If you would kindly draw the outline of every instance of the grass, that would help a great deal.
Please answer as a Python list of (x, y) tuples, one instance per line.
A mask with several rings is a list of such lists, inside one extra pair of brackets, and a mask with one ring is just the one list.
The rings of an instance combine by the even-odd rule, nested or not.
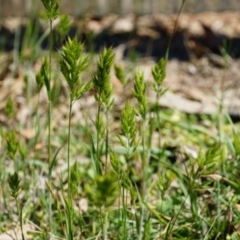
[[(147, 83), (143, 73), (135, 70), (130, 74), (117, 63), (114, 67), (114, 53), (112, 49), (104, 49), (96, 61), (83, 51), (84, 47), (75, 39), (69, 38), (61, 49), (56, 53), (50, 49), (48, 59), (43, 58), (39, 72), (35, 72), (36, 85), (27, 86), (25, 97), (34, 106), (27, 122), (17, 120), (18, 107), (14, 99), (9, 99), (4, 110), (9, 123), (1, 127), (1, 146), (0, 177), (1, 181), (0, 204), (0, 233), (20, 225), (20, 238), (25, 239), (174, 239), (240, 239), (239, 228), (240, 216), (239, 212), (240, 188), (239, 174), (240, 168), (240, 138), (237, 124), (233, 124), (230, 118), (220, 110), (216, 115), (187, 115), (174, 110), (161, 108), (158, 104), (166, 90), (163, 86), (166, 74), (166, 59), (160, 59), (152, 69), (152, 82)], [(111, 72), (114, 68), (123, 88), (121, 93), (125, 104), (117, 102), (111, 80)], [(50, 7), (47, 0), (45, 6), (51, 30), (52, 22), (59, 14), (57, 1), (53, 1)], [(156, 102), (150, 104), (148, 97), (149, 91), (156, 92)], [(22, 56), (19, 65), (26, 66), (26, 62), (35, 62)], [(22, 130), (35, 129), (35, 134), (28, 136)], [(63, 17), (65, 25), (62, 35), (65, 35), (69, 22)], [(47, 56), (44, 54), (34, 52), (36, 59)], [(34, 229), (26, 233), (25, 229), (28, 224)], [(131, 97), (124, 98), (125, 91), (131, 92)], [(131, 76), (129, 80), (124, 79), (125, 75)], [(34, 96), (39, 100), (34, 103)]]

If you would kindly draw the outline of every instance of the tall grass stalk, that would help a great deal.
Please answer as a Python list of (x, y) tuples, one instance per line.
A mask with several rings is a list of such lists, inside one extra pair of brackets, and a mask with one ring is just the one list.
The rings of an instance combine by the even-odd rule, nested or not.
[[(137, 130), (137, 126), (135, 117), (136, 113), (134, 107), (129, 103), (131, 102), (127, 101), (121, 115), (121, 131), (122, 133), (118, 137), (122, 146), (124, 147), (126, 151), (125, 155), (127, 166), (127, 168), (132, 168), (133, 162), (133, 157), (136, 151), (138, 145), (136, 139)], [(121, 220), (123, 227), (123, 238), (126, 239), (127, 237), (127, 187), (125, 186), (130, 185), (127, 182), (129, 178), (129, 174), (130, 170), (126, 173), (125, 174), (123, 170), (117, 169), (118, 174), (122, 175), (121, 180), (119, 183), (121, 187), (122, 211), (120, 206), (118, 210), (122, 212), (121, 216)], [(118, 168), (120, 168), (120, 164), (118, 162)], [(113, 166), (115, 165), (113, 162)]]
[[(52, 116), (51, 118), (52, 106), (52, 88), (51, 84), (52, 72), (52, 61), (53, 41), (53, 31), (52, 33), (53, 27), (53, 20), (55, 20), (59, 15), (59, 4), (60, 6), (59, 0), (47, 1), (49, 0), (41, 0), (46, 10), (49, 21), (50, 32), (49, 37), (49, 51), (48, 70), (46, 74), (46, 78), (44, 78), (45, 82), (44, 81), (47, 90), (48, 96), (48, 161), (49, 167), (50, 169), (51, 161), (51, 124)], [(49, 178), (51, 177), (50, 175)]]
[(135, 76), (135, 78), (133, 90), (133, 94), (136, 99), (137, 99), (138, 103), (138, 113), (140, 117), (140, 127), (139, 131), (140, 135), (142, 149), (140, 153), (140, 156), (142, 164), (141, 169), (142, 167), (142, 172), (141, 181), (142, 185), (141, 194), (139, 194), (139, 202), (141, 211), (140, 215), (139, 238), (141, 240), (144, 233), (142, 230), (144, 228), (144, 224), (146, 215), (146, 209), (145, 209), (143, 204), (141, 203), (146, 200), (147, 200), (147, 191), (148, 181), (149, 159), (149, 155), (148, 151), (151, 151), (147, 147), (146, 143), (147, 127), (148, 100), (146, 94), (147, 89), (147, 85), (145, 81), (144, 80), (144, 75), (142, 71), (138, 71)]
[[(50, 182), (51, 178), (51, 167), (52, 163), (51, 154), (51, 123), (52, 119), (51, 115), (52, 109), (52, 88), (51, 84), (52, 72), (52, 63), (53, 39), (52, 26), (53, 20), (57, 18), (59, 15), (59, 4), (60, 6), (59, 0), (51, 0), (53, 1), (45, 0), (41, 0), (46, 10), (49, 21), (50, 30), (49, 41), (50, 46), (49, 47), (49, 59), (47, 64), (48, 66), (48, 71), (46, 68), (44, 79), (44, 83), (47, 91), (48, 97), (48, 115), (47, 113), (48, 121), (48, 145), (47, 143), (48, 149), (48, 169), (49, 167), (48, 179)], [(51, 230), (52, 222), (52, 198), (50, 193), (49, 195), (49, 200), (48, 204), (49, 204), (48, 208), (49, 210), (49, 226)]]
[(73, 197), (77, 190), (77, 186), (79, 183), (79, 176), (76, 162), (71, 169), (70, 162), (71, 130), (71, 126), (72, 108), (75, 101), (81, 98), (82, 95), (90, 89), (91, 85), (91, 81), (86, 82), (88, 83), (83, 84), (79, 74), (84, 70), (85, 70), (88, 64), (87, 57), (83, 53), (83, 45), (79, 44), (79, 43), (76, 37), (72, 41), (69, 37), (68, 40), (60, 52), (60, 57), (59, 61), (60, 69), (66, 80), (68, 84), (70, 91), (69, 104), (68, 123), (67, 158), (68, 186), (68, 193), (65, 203), (67, 207), (66, 216), (67, 214), (68, 238), (69, 240), (73, 240), (73, 214), (74, 216), (73, 207)]
[(169, 56), (169, 54), (172, 42), (176, 31), (179, 18), (185, 4), (186, 0), (182, 0), (182, 2), (178, 12), (176, 20), (174, 24), (173, 31), (170, 36), (167, 47), (165, 55), (165, 57), (159, 60), (157, 64), (152, 68), (152, 75), (154, 80), (153, 89), (156, 93), (156, 100), (154, 106), (155, 104), (156, 115), (157, 125), (159, 133), (158, 142), (158, 147), (160, 147), (161, 136), (160, 125), (161, 127), (160, 112), (159, 108), (160, 104), (160, 100), (161, 96), (163, 96), (168, 89), (163, 87), (162, 86), (166, 76), (166, 66)]
[(181, 14), (186, 1), (187, 0), (182, 0), (182, 2), (177, 14), (177, 17), (175, 21), (173, 31), (168, 42), (168, 43), (165, 56), (166, 61), (168, 60), (169, 56), (170, 47), (171, 47), (173, 39), (175, 35), (176, 29), (177, 31), (177, 26), (180, 15)]
[(83, 45), (81, 45), (75, 37), (72, 41), (69, 37), (60, 54), (61, 57), (59, 61), (60, 69), (66, 80), (69, 86), (70, 90), (69, 106), (68, 121), (68, 131), (67, 152), (68, 174), (68, 186), (70, 186), (70, 156), (71, 134), (71, 124), (72, 108), (75, 101), (81, 98), (81, 96), (91, 88), (91, 81), (86, 82), (88, 83), (83, 84), (80, 77), (80, 73), (85, 70), (88, 65), (87, 57), (83, 53)]
[(133, 93), (134, 97), (137, 99), (138, 103), (138, 113), (140, 117), (140, 127), (139, 132), (140, 130), (140, 135), (142, 150), (140, 154), (142, 162), (142, 196), (146, 196), (147, 183), (148, 165), (148, 158), (146, 142), (146, 137), (147, 131), (146, 133), (148, 106), (148, 100), (146, 94), (147, 89), (147, 85), (145, 81), (144, 80), (144, 75), (142, 71), (138, 71), (135, 76), (135, 80), (134, 84)]
[[(108, 145), (108, 133), (109, 135), (108, 127), (109, 129), (108, 122), (108, 115), (111, 108), (113, 104), (112, 93), (112, 88), (110, 80), (110, 71), (113, 64), (114, 58), (114, 54), (111, 48), (107, 49), (105, 48), (99, 58), (97, 66), (97, 71), (92, 80), (95, 93), (94, 95), (98, 105), (97, 116), (96, 123), (95, 124), (97, 133), (96, 148), (96, 155), (97, 159), (96, 159), (101, 167), (100, 172), (104, 170), (106, 171), (107, 158), (108, 152), (107, 153)], [(105, 148), (106, 160), (105, 164), (101, 163), (102, 148), (101, 143), (101, 139), (104, 139), (105, 144)], [(103, 107), (103, 109), (105, 114), (105, 118), (106, 122), (104, 127), (104, 125), (101, 113)], [(100, 136), (103, 134), (105, 136)]]
[[(50, 83), (49, 93), (48, 102), (48, 162), (50, 167), (51, 161), (51, 123), (52, 115), (51, 117), (52, 107), (52, 92), (51, 87), (52, 87)], [(52, 48), (53, 44), (52, 27), (52, 20), (50, 17), (49, 21), (50, 27), (50, 36), (49, 34), (50, 42), (49, 59), (49, 72), (48, 70), (49, 76), (49, 82), (52, 82), (51, 81), (52, 73)], [(50, 175), (49, 177), (51, 177)]]

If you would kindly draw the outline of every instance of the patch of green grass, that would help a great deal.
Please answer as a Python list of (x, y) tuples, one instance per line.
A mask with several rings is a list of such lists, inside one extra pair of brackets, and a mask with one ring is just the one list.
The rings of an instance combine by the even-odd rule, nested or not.
[[(113, 87), (111, 81), (111, 70), (114, 64), (114, 53), (112, 49), (104, 49), (96, 64), (91, 63), (81, 44), (75, 39), (69, 38), (56, 57), (50, 48), (48, 60), (44, 59), (36, 76), (36, 88), (31, 89), (32, 95), (38, 97), (37, 106), (32, 116), (32, 120), (27, 123), (16, 121), (17, 106), (12, 98), (6, 104), (5, 113), (11, 124), (1, 128), (1, 145), (0, 178), (1, 182), (0, 209), (0, 232), (5, 232), (16, 225), (20, 225), (21, 239), (28, 239), (27, 235), (31, 234), (30, 239), (239, 239), (240, 163), (240, 143), (238, 127), (232, 124), (228, 117), (219, 112), (217, 116), (202, 115), (198, 116), (189, 115), (173, 110), (160, 108), (159, 101), (166, 90), (162, 85), (165, 79), (167, 59), (162, 59), (152, 68), (153, 82), (147, 84), (142, 71), (134, 73), (131, 98), (127, 99), (118, 114), (119, 118), (115, 118), (117, 106)], [(51, 28), (52, 20), (59, 15), (57, 1), (52, 1), (52, 6), (46, 1), (44, 5), (46, 7)], [(126, 90), (131, 80), (126, 80), (124, 70), (115, 64), (115, 70), (122, 83)], [(156, 103), (149, 103), (147, 91), (156, 91)], [(21, 131), (28, 128), (35, 129), (35, 136), (25, 137)], [(27, 233), (23, 230), (27, 223), (35, 227), (34, 231)], [(46, 100), (41, 100), (43, 94)]]

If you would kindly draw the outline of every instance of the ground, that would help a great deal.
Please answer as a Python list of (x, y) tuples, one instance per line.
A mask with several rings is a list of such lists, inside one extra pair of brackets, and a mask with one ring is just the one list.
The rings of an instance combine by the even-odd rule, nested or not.
[[(85, 51), (88, 55), (90, 63), (82, 77), (83, 83), (91, 79), (96, 70), (98, 54), (102, 52), (104, 46), (112, 47), (115, 54), (116, 63), (124, 69), (126, 84), (121, 83), (112, 68), (110, 79), (114, 90), (114, 104), (109, 116), (109, 140), (114, 151), (124, 159), (124, 152), (120, 145), (117, 135), (121, 133), (120, 125), (121, 113), (127, 99), (136, 104), (132, 91), (134, 77), (138, 69), (142, 71), (148, 88), (147, 94), (150, 107), (148, 117), (161, 107), (160, 123), (155, 123), (153, 132), (149, 163), (150, 178), (149, 201), (145, 204), (156, 222), (154, 208), (162, 210), (161, 223), (165, 228), (173, 212), (180, 230), (188, 232), (187, 227), (192, 226), (189, 211), (194, 219), (194, 204), (201, 206), (202, 222), (196, 228), (196, 234), (211, 231), (212, 220), (210, 215), (217, 212), (210, 207), (220, 203), (218, 190), (222, 187), (222, 199), (231, 199), (231, 201), (222, 201), (223, 209), (217, 213), (219, 217), (227, 216), (230, 220), (222, 227), (220, 220), (213, 235), (217, 236), (218, 230), (224, 228), (224, 237), (236, 233), (238, 216), (232, 221), (232, 208), (238, 209), (238, 200), (233, 197), (237, 191), (231, 184), (232, 176), (227, 169), (228, 165), (238, 174), (238, 150), (233, 129), (229, 127), (231, 120), (223, 117), (222, 113), (228, 113), (234, 121), (239, 121), (239, 88), (240, 48), (238, 47), (240, 31), (238, 14), (233, 12), (220, 13), (181, 14), (172, 39), (166, 77), (163, 84), (168, 90), (155, 107), (156, 95), (152, 89), (153, 78), (151, 74), (152, 68), (160, 58), (164, 56), (174, 28), (177, 15), (167, 16), (163, 15), (143, 16), (128, 15), (124, 17), (115, 15), (110, 15), (99, 18), (89, 17), (78, 19), (72, 19), (72, 25), (69, 36), (79, 33), (79, 38), (85, 45)], [(23, 185), (19, 198), (29, 202), (24, 208), (24, 214), (30, 219), (23, 229), (28, 230), (30, 227), (41, 233), (48, 230), (48, 220), (43, 208), (47, 208), (44, 196), (53, 189), (61, 207), (65, 206), (59, 181), (61, 175), (65, 188), (67, 163), (66, 158), (66, 149), (69, 103), (69, 90), (67, 84), (59, 70), (58, 62), (62, 44), (66, 39), (60, 41), (57, 37), (58, 18), (54, 24), (54, 52), (52, 56), (52, 76), (55, 86), (54, 90), (51, 127), (53, 131), (51, 147), (53, 154), (59, 153), (52, 174), (51, 185), (48, 181), (47, 120), (48, 98), (45, 87), (37, 92), (36, 75), (42, 67), (42, 57), (48, 57), (48, 24), (43, 20), (38, 22), (35, 18), (31, 23), (27, 18), (19, 21), (13, 18), (4, 20), (0, 27), (1, 41), (0, 66), (0, 111), (2, 155), (3, 156), (1, 177), (3, 182), (0, 204), (0, 212), (4, 212), (0, 227), (2, 233), (17, 223), (17, 213), (14, 209), (14, 203), (10, 199), (6, 175), (17, 169)], [(94, 229), (89, 228), (92, 220), (85, 214), (96, 210), (90, 205), (86, 190), (94, 171), (90, 161), (95, 150), (91, 148), (91, 130), (96, 135), (94, 125), (97, 109), (94, 91), (91, 90), (73, 104), (72, 119), (71, 160), (79, 163), (82, 176), (78, 197), (75, 202), (77, 211), (83, 215), (84, 234), (95, 234)], [(167, 194), (168, 198), (160, 203), (155, 194), (159, 174), (164, 172), (165, 163), (160, 167), (158, 160), (160, 152), (171, 170), (168, 177), (172, 180)], [(11, 130), (15, 131), (20, 143), (17, 161), (13, 161), (6, 150)], [(131, 174), (140, 178), (135, 180), (137, 187), (141, 188), (142, 163), (135, 161), (130, 168), (134, 170)], [(226, 158), (226, 169), (214, 168), (218, 163), (224, 154)], [(209, 170), (190, 161), (193, 159), (197, 161), (205, 160), (210, 165)], [(201, 148), (206, 152), (206, 156), (211, 156), (210, 160), (199, 157)], [(188, 171), (198, 174), (195, 182), (188, 176)], [(183, 214), (178, 212), (183, 198), (185, 202)], [(183, 196), (187, 191), (192, 198), (189, 200)], [(57, 234), (64, 234), (64, 229), (56, 229)], [(11, 117), (8, 112), (12, 105), (13, 110)], [(6, 235), (0, 235), (0, 239), (7, 240)], [(229, 149), (229, 153), (225, 154), (225, 144)], [(226, 141), (221, 142), (224, 134), (226, 134)], [(186, 225), (181, 224), (181, 219), (186, 220)], [(198, 203), (195, 194), (199, 194)], [(220, 186), (220, 179), (225, 183)], [(177, 234), (181, 235), (181, 231), (176, 230)], [(190, 240), (193, 233), (188, 233)], [(198, 166), (201, 172), (195, 171)], [(140, 127), (138, 115), (137, 122)], [(225, 225), (229, 224), (229, 230)], [(151, 129), (149, 124), (147, 130)], [(221, 121), (225, 121), (223, 126)]]

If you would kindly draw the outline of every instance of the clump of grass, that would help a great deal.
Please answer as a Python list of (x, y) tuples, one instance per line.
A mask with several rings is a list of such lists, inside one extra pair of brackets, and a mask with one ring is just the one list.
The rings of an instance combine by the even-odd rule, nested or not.
[[(47, 117), (48, 121), (48, 157), (48, 179), (46, 183), (48, 194), (38, 188), (34, 189), (20, 178), (22, 159), (27, 162), (31, 160), (26, 151), (31, 151), (20, 141), (18, 132), (14, 130), (7, 133), (1, 130), (1, 139), (5, 140), (3, 159), (7, 157), (14, 161), (15, 173), (8, 176), (9, 193), (15, 202), (23, 240), (23, 210), (19, 193), (20, 188), (36, 198), (36, 206), (29, 207), (25, 218), (38, 225), (41, 233), (35, 239), (46, 239), (50, 236), (69, 239), (225, 239), (238, 239), (239, 235), (237, 229), (240, 218), (238, 206), (239, 201), (240, 143), (238, 132), (231, 123), (232, 132), (221, 136), (221, 141), (212, 135), (203, 127), (199, 127), (195, 121), (182, 114), (167, 110), (161, 110), (159, 106), (162, 96), (167, 90), (162, 86), (166, 76), (167, 57), (159, 60), (152, 69), (153, 82), (152, 89), (148, 88), (143, 72), (139, 71), (135, 74), (132, 92), (135, 100), (127, 99), (124, 105), (117, 125), (119, 131), (115, 133), (110, 125), (110, 115), (114, 109), (114, 97), (110, 71), (113, 66), (120, 81), (126, 86), (124, 69), (114, 63), (114, 54), (112, 49), (105, 48), (100, 55), (93, 77), (87, 76), (88, 82), (82, 77), (86, 71), (90, 59), (84, 51), (84, 46), (75, 38), (69, 38), (59, 52), (59, 68), (67, 83), (69, 93), (66, 105), (68, 105), (67, 128), (67, 151), (61, 158), (67, 162), (67, 181), (65, 181), (63, 172), (53, 178), (60, 148), (52, 158), (52, 136), (58, 136), (58, 130), (53, 130), (51, 126), (53, 120), (51, 116), (54, 87), (52, 73), (52, 40), (50, 40), (49, 58), (44, 60), (36, 79), (38, 93), (45, 86), (47, 91), (48, 103)], [(92, 117), (94, 121), (94, 129), (88, 126), (90, 139), (79, 138), (75, 127), (72, 123), (73, 106), (76, 101), (83, 101), (85, 92), (94, 95), (96, 102), (96, 116)], [(200, 148), (195, 158), (180, 148), (172, 150), (159, 141), (166, 136), (171, 139), (180, 136), (184, 145), (185, 138), (189, 142), (196, 145)], [(49, 19), (50, 29), (54, 19), (59, 16), (59, 1), (43, 1)], [(14, 103), (9, 100), (5, 109), (7, 117), (14, 118), (15, 114)], [(69, 20), (63, 17), (59, 33), (63, 37), (69, 26)], [(156, 100), (153, 107), (148, 103), (148, 93), (151, 89), (156, 92)], [(84, 145), (90, 151), (85, 155), (80, 152), (74, 152), (75, 145)], [(153, 134), (158, 134), (157, 151), (152, 144)], [(37, 166), (43, 166), (40, 157), (32, 161)], [(83, 155), (89, 158), (87, 164), (82, 163)], [(28, 172), (29, 164), (24, 164), (24, 173)], [(179, 114), (178, 121), (170, 118), (175, 114)], [(1, 180), (6, 181), (5, 176), (1, 170)], [(118, 144), (111, 139), (117, 135)], [(83, 198), (88, 204), (83, 204)], [(73, 164), (73, 158), (77, 159)], [(48, 200), (46, 205), (46, 195)], [(40, 124), (37, 120), (36, 125)]]

